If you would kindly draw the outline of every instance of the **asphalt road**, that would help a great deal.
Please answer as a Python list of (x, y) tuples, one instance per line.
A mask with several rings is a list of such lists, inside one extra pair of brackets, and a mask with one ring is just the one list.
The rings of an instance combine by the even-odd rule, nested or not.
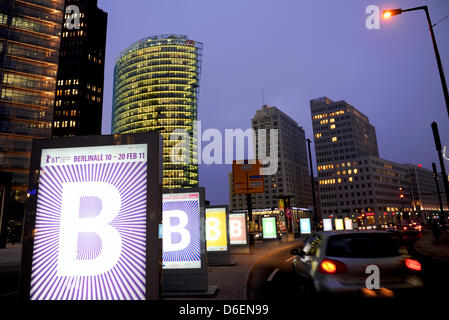
[(264, 299), (273, 301), (276, 300), (282, 300), (286, 298), (292, 298), (299, 293), (294, 284), (295, 277), (292, 271), (292, 256), (290, 252), (293, 248), (297, 248), (302, 245), (303, 241), (299, 239), (296, 243), (290, 244), (276, 250), (265, 256), (263, 260), (259, 261), (253, 268), (248, 280), (248, 291), (247, 296), (248, 300), (260, 300)]
[[(298, 247), (303, 243), (298, 242), (297, 244), (293, 244), (274, 251), (269, 254), (261, 261), (255, 265), (248, 280), (248, 300), (259, 300), (278, 301), (297, 300), (308, 296), (297, 287), (295, 275), (292, 266), (292, 261), (293, 257), (290, 253), (291, 249)], [(419, 239), (415, 237), (404, 237), (401, 242), (401, 247), (407, 249), (411, 255), (421, 262), (422, 268), (422, 277), (424, 281), (424, 289), (412, 293), (418, 295), (413, 296), (414, 300), (421, 296), (426, 298), (435, 297), (449, 296), (449, 264), (432, 259), (421, 255), (413, 249), (413, 244)]]

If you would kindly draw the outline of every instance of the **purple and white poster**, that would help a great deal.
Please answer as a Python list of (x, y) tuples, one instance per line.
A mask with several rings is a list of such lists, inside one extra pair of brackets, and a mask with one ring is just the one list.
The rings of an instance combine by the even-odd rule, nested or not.
[(200, 197), (198, 192), (184, 193), (163, 194), (163, 201), (163, 269), (197, 269), (201, 268), (201, 238), (200, 209)]
[(35, 236), (32, 261), (30, 296), (31, 300), (144, 300), (146, 296), (146, 240), (147, 188), (147, 145), (143, 144), (129, 145), (53, 149), (42, 149), (41, 166), (36, 215)]

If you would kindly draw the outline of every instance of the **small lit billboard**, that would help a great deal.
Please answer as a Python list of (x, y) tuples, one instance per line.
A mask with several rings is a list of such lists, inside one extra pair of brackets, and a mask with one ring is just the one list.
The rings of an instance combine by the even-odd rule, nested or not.
[(197, 269), (201, 268), (201, 230), (200, 207), (200, 196), (199, 192), (193, 192), (189, 193), (175, 193), (163, 194), (162, 203), (163, 235), (163, 269)]
[(353, 226), (352, 219), (345, 219), (344, 221), (345, 225), (345, 229), (348, 230), (353, 230)]
[(232, 213), (234, 214), (229, 214), (229, 232), (230, 244), (233, 245), (246, 245), (247, 243), (247, 235), (246, 218), (246, 214), (244, 213)]
[(326, 231), (332, 231), (333, 229), (332, 223), (332, 219), (323, 219), (323, 230)]
[(343, 219), (335, 219), (335, 230), (344, 230), (344, 224)]
[(275, 239), (277, 238), (277, 234), (276, 217), (263, 217), (262, 219), (262, 223), (263, 239)]
[(311, 223), (309, 218), (302, 218), (304, 219), (300, 219), (300, 224), (301, 234), (310, 234), (311, 232)]
[(208, 252), (220, 251), (224, 251), (228, 250), (227, 243), (228, 245), (227, 224), (227, 216), (226, 207), (221, 208), (206, 208), (206, 246)]

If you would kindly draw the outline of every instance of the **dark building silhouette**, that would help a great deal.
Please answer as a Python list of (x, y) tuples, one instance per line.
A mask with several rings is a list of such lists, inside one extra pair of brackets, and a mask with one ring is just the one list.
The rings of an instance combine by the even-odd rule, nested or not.
[(12, 173), (11, 199), (23, 202), (26, 198), (32, 138), (51, 137), (51, 130), (60, 43), (60, 39), (63, 16), (64, 0), (44, 0), (34, 1), (0, 0), (0, 172)]
[(104, 69), (107, 26), (107, 13), (97, 7), (97, 0), (65, 0), (66, 6), (75, 5), (79, 8), (79, 16), (73, 16), (75, 12), (65, 14), (66, 21), (76, 22), (74, 18), (79, 18), (79, 28), (73, 27), (69, 29), (65, 24), (62, 31), (59, 63), (52, 133), (53, 137), (91, 135), (101, 134), (102, 113), (104, 80)]

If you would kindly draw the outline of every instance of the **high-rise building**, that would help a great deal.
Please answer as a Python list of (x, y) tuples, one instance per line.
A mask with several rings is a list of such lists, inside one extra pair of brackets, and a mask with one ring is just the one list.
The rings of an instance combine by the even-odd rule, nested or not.
[(354, 217), (358, 215), (367, 214), (374, 220), (380, 217), (385, 218), (402, 209), (402, 203), (399, 196), (399, 187), (407, 187), (407, 171), (400, 165), (379, 158), (375, 128), (369, 123), (369, 119), (355, 108), (344, 101), (334, 102), (325, 97), (310, 101), (311, 109), (319, 184), (320, 204), (322, 217)]
[[(278, 197), (290, 196), (290, 205), (293, 207), (299, 207), (306, 208), (312, 204), (312, 199), (311, 182), (309, 172), (305, 133), (302, 127), (287, 115), (275, 107), (264, 105), (261, 110), (257, 110), (255, 117), (252, 120), (252, 128), (257, 136), (257, 131), (263, 129), (267, 130), (267, 137), (270, 135), (269, 130), (274, 129), (278, 129), (278, 169), (276, 173), (270, 176), (264, 176), (264, 184), (265, 192), (262, 194), (256, 194), (252, 195), (253, 207), (257, 209), (278, 208)], [(230, 206), (231, 210), (246, 209), (246, 195), (232, 194), (232, 188), (230, 188)], [(257, 156), (259, 153), (259, 143), (256, 143), (254, 148)], [(232, 186), (232, 176), (229, 179)], [(267, 150), (271, 149), (267, 146)]]
[[(440, 204), (438, 198), (437, 188), (433, 173), (433, 171), (425, 168), (421, 165), (405, 164), (404, 167), (406, 167), (408, 171), (409, 183), (409, 187), (406, 194), (412, 203), (414, 210), (421, 213), (424, 216), (428, 217), (432, 214), (440, 212)], [(441, 201), (443, 206), (443, 210), (448, 210), (447, 204), (445, 198), (443, 182), (443, 177), (440, 172), (438, 175), (439, 186)]]
[[(79, 28), (63, 28), (62, 33), (58, 73), (57, 78), (56, 97), (53, 122), (53, 137), (89, 135), (101, 135), (104, 77), (105, 53), (108, 14), (97, 7), (97, 0), (66, 0), (66, 5), (76, 5), (79, 9)], [(72, 15), (68, 13), (64, 16), (66, 21)]]
[(31, 144), (33, 138), (51, 136), (52, 121), (61, 32), (63, 18), (64, 0), (50, 0), (28, 1), (5, 0), (0, 2), (0, 171), (12, 173), (12, 198), (22, 201), (26, 198), (27, 190)]
[(316, 158), (319, 171), (330, 165), (350, 161), (353, 159), (364, 156), (379, 156), (375, 129), (369, 122), (368, 118), (351, 105), (344, 101), (333, 102), (325, 96), (323, 98), (312, 100), (311, 105), (312, 120), (315, 142)]
[[(195, 129), (198, 107), (199, 86), (201, 70), (202, 52), (203, 47), (202, 43), (191, 40), (185, 35), (159, 35), (143, 39), (135, 43), (122, 52), (115, 65), (112, 123), (112, 134), (138, 133), (153, 131), (160, 131), (163, 137), (163, 188), (183, 188), (194, 187), (198, 186), (197, 140)], [(185, 159), (180, 163), (173, 163), (171, 157), (174, 146), (179, 145), (178, 141), (170, 140), (170, 134), (176, 130), (181, 130), (189, 136), (189, 160)]]

